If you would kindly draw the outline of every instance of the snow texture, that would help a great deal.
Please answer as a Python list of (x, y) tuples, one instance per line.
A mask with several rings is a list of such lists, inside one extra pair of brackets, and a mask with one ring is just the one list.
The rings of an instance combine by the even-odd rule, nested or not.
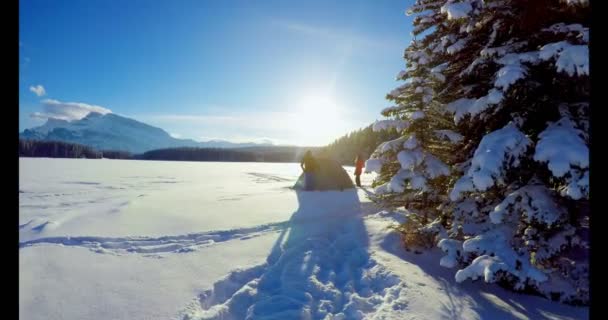
[[(241, 163), (203, 163), (148, 161), (58, 159), (20, 159), (19, 256), (19, 313), (23, 319), (244, 319), (248, 318), (285, 319), (295, 318), (324, 319), (493, 319), (579, 319), (587, 317), (588, 308), (574, 308), (538, 297), (514, 294), (497, 287), (481, 286), (475, 283), (455, 284), (452, 272), (437, 265), (439, 251), (419, 256), (405, 252), (398, 233), (386, 227), (405, 221), (402, 210), (379, 212), (365, 196), (370, 190), (311, 192), (295, 192), (291, 188), (301, 171), (297, 164)], [(368, 187), (374, 175), (362, 175), (363, 186)], [(345, 167), (351, 176), (355, 168)]]
[[(367, 237), (356, 191), (320, 194), (310, 193), (299, 193), (300, 208), (293, 215), (289, 225), (279, 237), (265, 264), (245, 270), (240, 270), (215, 284), (214, 288), (203, 293), (188, 313), (189, 319), (256, 319), (260, 318), (283, 319), (296, 319), (300, 318), (319, 319), (336, 318), (340, 319), (361, 318), (375, 313), (386, 304), (393, 305), (389, 299), (391, 291), (399, 291), (402, 287), (398, 277), (376, 262), (369, 254)], [(322, 217), (323, 223), (316, 222)]]
[(460, 257), (460, 253), (462, 249), (462, 242), (454, 239), (443, 239), (438, 242), (438, 246), (446, 255), (440, 259), (440, 265), (447, 268), (452, 268), (456, 266), (458, 262), (458, 258)]
[(575, 167), (586, 169), (589, 165), (589, 149), (581, 137), (581, 132), (573, 126), (572, 122), (568, 118), (564, 117), (557, 122), (549, 125), (539, 136), (539, 140), (537, 144), (534, 156), (534, 160), (547, 163), (550, 170), (555, 177), (563, 177)]
[(418, 149), (414, 150), (402, 150), (397, 154), (397, 158), (403, 169), (412, 169), (413, 167), (421, 164), (424, 158), (424, 153)]
[(512, 123), (503, 128), (495, 131), (484, 136), (475, 152), (471, 162), (471, 166), (465, 176), (460, 179), (456, 184), (450, 196), (454, 201), (460, 198), (460, 193), (466, 191), (471, 191), (473, 187), (479, 191), (484, 191), (491, 187), (497, 183), (502, 183), (504, 174), (507, 168), (513, 168), (519, 166), (519, 159), (531, 144), (531, 140), (526, 136)]
[(454, 54), (462, 50), (466, 45), (467, 41), (464, 39), (459, 39), (459, 40), (448, 47), (446, 48), (446, 52), (449, 54)]
[(496, 224), (502, 223), (507, 213), (516, 213), (518, 219), (521, 215), (527, 223), (541, 223), (550, 226), (558, 222), (563, 219), (566, 213), (562, 207), (557, 206), (555, 199), (551, 196), (551, 192), (543, 185), (527, 185), (511, 193), (498, 205), (494, 209), (490, 214), (491, 221)]
[(401, 71), (400, 71), (396, 77), (396, 80), (400, 80), (404, 78), (403, 77), (408, 73), (404, 70), (403, 70)]
[(415, 136), (416, 135), (412, 135), (403, 143), (403, 147), (406, 149), (415, 149), (418, 145), (418, 141)]
[(442, 176), (449, 175), (450, 171), (449, 167), (446, 164), (436, 157), (430, 154), (427, 154), (424, 160), (425, 167), (425, 171), (429, 177), (429, 178), (433, 179)]
[(568, 5), (575, 5), (588, 6), (589, 4), (589, 0), (564, 0), (566, 1)]
[(383, 163), (384, 162), (380, 159), (375, 158), (371, 159), (366, 160), (365, 165), (365, 172), (368, 173), (369, 173), (373, 172), (380, 173)]
[(465, 175), (458, 179), (454, 185), (451, 191), (449, 196), (452, 201), (456, 201), (462, 198), (462, 193), (467, 192), (471, 192), (475, 190), (473, 182), (470, 176)]
[(438, 65), (430, 70), (431, 74), (434, 78), (440, 82), (444, 82), (446, 78), (443, 72), (447, 67), (448, 65), (448, 63), (445, 63)]
[(423, 119), (425, 117), (425, 113), (422, 111), (418, 110), (411, 113), (409, 117), (413, 120)]
[(565, 72), (570, 76), (578, 75), (579, 76), (589, 74), (589, 53), (587, 45), (573, 45), (566, 41), (558, 42), (547, 44), (542, 47), (539, 53), (539, 58), (543, 60), (548, 60), (557, 57), (556, 66), (558, 72)]
[(452, 20), (453, 19), (458, 19), (467, 17), (472, 10), (472, 5), (468, 2), (463, 2), (455, 3), (451, 2), (453, 3), (448, 3), (441, 7), (441, 13), (448, 15), (448, 19)]
[(461, 120), (467, 115), (475, 116), (479, 114), (492, 106), (496, 105), (502, 101), (503, 97), (503, 93), (499, 90), (495, 89), (491, 89), (486, 96), (481, 97), (476, 99), (465, 98), (461, 98), (454, 101), (446, 105), (447, 110), (455, 114), (454, 116), (454, 120), (457, 124)]
[(496, 273), (500, 271), (506, 272), (515, 276), (518, 280), (515, 284), (515, 289), (521, 289), (526, 282), (530, 280), (536, 283), (540, 283), (547, 280), (547, 275), (529, 263), (530, 259), (526, 254), (521, 255), (514, 250), (509, 242), (512, 237), (512, 231), (509, 227), (501, 226), (476, 236), (463, 242), (462, 248), (465, 252), (474, 253), (479, 255), (470, 265), (458, 271), (455, 277), (457, 282), (461, 282), (469, 278), (474, 280), (483, 275), (485, 282), (494, 282), (496, 279)]
[(407, 140), (408, 139), (404, 136), (403, 136), (396, 139), (384, 142), (378, 146), (376, 152), (382, 153), (387, 152), (393, 150), (393, 151), (401, 148), (401, 147)]
[(383, 114), (389, 114), (389, 113), (397, 111), (401, 109), (400, 107), (396, 106), (391, 106), (393, 107), (388, 107), (383, 109), (381, 112)]
[(505, 91), (509, 88), (510, 85), (514, 84), (517, 80), (522, 79), (526, 76), (527, 72), (526, 68), (520, 64), (508, 64), (510, 65), (503, 66), (497, 73), (495, 82), (495, 86)]
[(557, 34), (558, 33), (562, 33), (571, 34), (578, 33), (577, 37), (581, 39), (583, 42), (588, 43), (589, 41), (589, 28), (584, 27), (580, 24), (571, 24), (567, 25), (564, 23), (558, 23), (542, 30)]
[(447, 139), (453, 143), (457, 143), (463, 140), (463, 136), (460, 134), (452, 130), (435, 130), (435, 134), (440, 137), (446, 139)]
[(378, 132), (378, 131), (387, 130), (394, 128), (398, 131), (402, 131), (409, 127), (409, 123), (408, 121), (400, 120), (380, 120), (373, 123), (373, 131)]

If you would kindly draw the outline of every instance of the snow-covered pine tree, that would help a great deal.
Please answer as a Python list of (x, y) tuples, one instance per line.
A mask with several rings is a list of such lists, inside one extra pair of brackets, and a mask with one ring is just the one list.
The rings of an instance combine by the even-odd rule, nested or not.
[[(438, 244), (447, 255), (439, 261), (444, 267), (461, 267), (456, 274), (457, 281), (482, 277), (488, 282), (498, 282), (517, 290), (532, 290), (565, 302), (588, 303), (589, 164), (588, 150), (589, 142), (589, 64), (588, 54), (590, 9), (586, 0), (502, 0), (492, 1), (470, 0), (418, 0), (408, 13), (415, 14), (414, 34), (425, 33), (423, 39), (412, 43), (406, 51), (408, 70), (399, 75), (407, 82), (387, 96), (398, 105), (384, 110), (383, 114), (394, 118), (377, 124), (377, 128), (390, 126), (403, 128), (402, 140), (381, 145), (369, 163), (371, 169), (378, 171), (378, 193), (392, 193), (384, 198), (392, 201), (392, 206), (405, 205), (408, 209), (412, 200), (424, 199), (414, 216), (430, 216), (439, 220), (423, 220), (416, 226), (421, 232), (431, 230), (440, 237)], [(440, 179), (433, 180), (428, 174), (425, 158), (443, 161)], [(416, 139), (416, 148), (410, 148), (400, 141)], [(437, 134), (445, 134), (453, 144), (436, 139)], [(417, 188), (416, 178), (425, 181), (424, 188)], [(450, 125), (443, 120), (447, 114), (454, 118)], [(453, 173), (448, 183), (447, 172)]]
[[(406, 248), (427, 247), (435, 244), (437, 234), (442, 233), (444, 224), (441, 205), (446, 202), (449, 183), (450, 169), (446, 163), (453, 157), (451, 144), (458, 142), (463, 138), (454, 131), (455, 125), (444, 111), (444, 107), (434, 99), (438, 91), (443, 89), (446, 79), (441, 73), (447, 66), (444, 62), (445, 48), (438, 48), (446, 44), (439, 37), (440, 31), (429, 35), (420, 41), (414, 40), (404, 53), (407, 69), (397, 74), (397, 80), (405, 80), (405, 83), (388, 94), (387, 99), (395, 102), (395, 106), (384, 109), (381, 114), (392, 119), (377, 121), (374, 125), (374, 130), (396, 129), (401, 133), (401, 137), (381, 144), (366, 163), (366, 171), (376, 171), (379, 175), (374, 183), (376, 196), (376, 200), (389, 207), (399, 207), (404, 206), (407, 210), (407, 221), (398, 228), (404, 235)], [(414, 34), (418, 35), (435, 21), (434, 13), (429, 15), (421, 15), (416, 18)], [(437, 1), (421, 1), (420, 7), (438, 8)]]

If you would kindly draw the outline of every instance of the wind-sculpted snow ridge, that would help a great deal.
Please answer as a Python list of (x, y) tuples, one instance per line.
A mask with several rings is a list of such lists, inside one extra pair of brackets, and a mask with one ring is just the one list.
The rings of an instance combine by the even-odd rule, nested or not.
[(275, 244), (265, 264), (235, 271), (214, 284), (213, 288), (202, 293), (181, 315), (181, 319), (360, 319), (372, 314), (378, 316), (380, 309), (396, 311), (407, 306), (398, 298), (405, 285), (382, 265), (377, 263), (368, 253), (369, 239), (363, 220), (363, 212), (355, 190), (316, 192), (298, 192), (298, 198), (300, 206), (293, 216)]
[(221, 231), (214, 231), (173, 236), (151, 237), (95, 237), (91, 236), (77, 237), (68, 237), (70, 236), (41, 238), (20, 243), (20, 248), (26, 248), (32, 246), (47, 244), (57, 244), (65, 246), (76, 246), (88, 248), (97, 253), (123, 254), (130, 253), (152, 254), (169, 253), (181, 253), (195, 251), (199, 248), (209, 246), (221, 242), (232, 240), (245, 240), (271, 232), (279, 231), (287, 226), (287, 221), (272, 223), (253, 227)]

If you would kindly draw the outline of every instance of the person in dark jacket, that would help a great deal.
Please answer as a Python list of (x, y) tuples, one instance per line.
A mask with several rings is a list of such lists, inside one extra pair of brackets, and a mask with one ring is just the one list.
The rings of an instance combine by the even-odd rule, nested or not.
[(314, 189), (314, 174), (317, 169), (317, 163), (310, 150), (308, 150), (305, 154), (300, 163), (301, 167), (304, 172), (305, 180), (304, 178), (305, 185), (304, 190), (309, 190), (309, 191)]
[(358, 154), (355, 160), (355, 175), (356, 185), (359, 187), (361, 187), (360, 176), (362, 173), (362, 172), (364, 165), (364, 161), (362, 156), (360, 155), (362, 154)]

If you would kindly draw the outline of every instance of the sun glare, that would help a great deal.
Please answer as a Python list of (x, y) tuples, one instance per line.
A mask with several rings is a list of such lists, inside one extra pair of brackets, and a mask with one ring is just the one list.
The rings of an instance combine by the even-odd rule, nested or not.
[(319, 95), (308, 95), (297, 101), (292, 113), (292, 130), (299, 136), (301, 141), (307, 145), (320, 145), (329, 143), (331, 140), (336, 138), (335, 134), (343, 134), (341, 129), (344, 125), (344, 119), (341, 106), (337, 104), (335, 100), (327, 96)]

